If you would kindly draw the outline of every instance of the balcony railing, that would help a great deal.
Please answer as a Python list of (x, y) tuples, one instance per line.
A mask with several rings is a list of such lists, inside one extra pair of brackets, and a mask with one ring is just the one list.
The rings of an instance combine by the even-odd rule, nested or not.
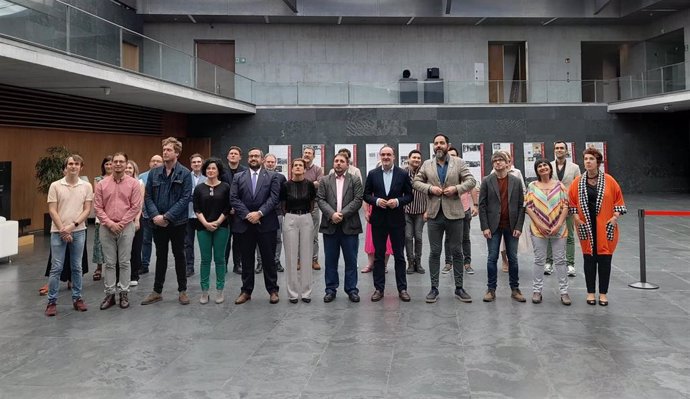
[(57, 0), (45, 5), (35, 2), (30, 9), (14, 1), (0, 0), (0, 35), (37, 45), (151, 77), (232, 99), (253, 103), (253, 81), (245, 77), (191, 55), (158, 41)]

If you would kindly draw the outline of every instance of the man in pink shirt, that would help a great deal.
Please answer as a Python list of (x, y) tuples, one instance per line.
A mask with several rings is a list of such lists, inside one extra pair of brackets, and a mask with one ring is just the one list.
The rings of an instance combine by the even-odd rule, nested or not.
[(113, 174), (105, 178), (96, 186), (94, 201), (95, 212), (101, 223), (99, 231), (105, 263), (105, 297), (100, 306), (101, 311), (107, 309), (116, 304), (115, 296), (117, 283), (116, 274), (116, 265), (119, 261), (121, 279), (119, 286), (120, 307), (124, 309), (129, 307), (128, 294), (130, 282), (130, 262), (132, 242), (135, 234), (135, 227), (134, 220), (141, 210), (142, 202), (140, 183), (135, 179), (124, 174), (128, 159), (126, 154), (119, 152), (113, 155)]

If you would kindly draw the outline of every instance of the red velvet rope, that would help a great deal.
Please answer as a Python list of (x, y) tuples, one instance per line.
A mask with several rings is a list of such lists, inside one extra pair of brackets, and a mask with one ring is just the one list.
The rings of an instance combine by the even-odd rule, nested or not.
[(644, 215), (647, 216), (671, 216), (690, 217), (690, 211), (684, 211), (662, 210), (644, 210)]

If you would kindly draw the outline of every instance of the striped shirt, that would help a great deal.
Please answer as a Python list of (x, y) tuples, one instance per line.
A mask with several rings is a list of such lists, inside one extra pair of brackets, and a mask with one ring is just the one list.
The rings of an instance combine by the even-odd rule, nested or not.
[[(550, 228), (552, 228), (557, 224), (562, 212), (568, 212), (568, 197), (564, 185), (560, 182), (547, 192), (536, 186), (536, 182), (531, 182), (527, 189), (527, 194), (525, 198), (525, 207), (533, 211), (540, 221)], [(565, 222), (553, 237), (567, 237), (567, 231)], [(544, 238), (544, 235), (539, 231), (534, 222), (530, 224), (531, 231), (534, 236)]]
[[(423, 214), (427, 209), (427, 205), (428, 195), (427, 193), (416, 190), (413, 189), (413, 201), (405, 206), (405, 213), (414, 215)], [(413, 180), (419, 169), (413, 170), (409, 167), (407, 168), (410, 178)]]

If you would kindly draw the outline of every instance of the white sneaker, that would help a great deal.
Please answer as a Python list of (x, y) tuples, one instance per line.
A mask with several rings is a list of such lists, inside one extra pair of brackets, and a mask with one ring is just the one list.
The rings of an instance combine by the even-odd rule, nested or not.
[(207, 304), (209, 301), (209, 296), (208, 292), (204, 291), (205, 292), (202, 292), (199, 302), (201, 303), (199, 304)]
[(130, 287), (138, 286), (138, 281), (130, 281)]
[(550, 263), (546, 263), (544, 269), (544, 275), (551, 275), (553, 272), (553, 265)]
[(574, 265), (569, 265), (567, 266), (568, 270), (567, 272), (569, 277), (576, 277), (576, 271)]
[(219, 290), (216, 295), (215, 302), (216, 304), (220, 304), (224, 302), (224, 295), (222, 290)]

